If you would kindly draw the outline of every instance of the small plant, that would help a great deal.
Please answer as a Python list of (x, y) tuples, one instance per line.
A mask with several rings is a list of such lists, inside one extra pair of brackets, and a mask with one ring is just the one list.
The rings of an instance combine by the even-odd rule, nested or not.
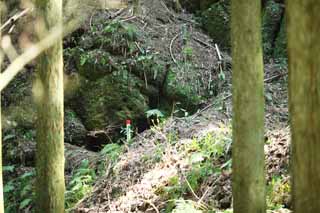
[(96, 174), (94, 170), (95, 169), (90, 168), (88, 160), (83, 160), (80, 167), (74, 172), (71, 180), (67, 187), (67, 189), (65, 195), (65, 204), (67, 209), (71, 208), (80, 200), (86, 195), (91, 192), (94, 182), (96, 179)]
[[(26, 172), (22, 175), (9, 181), (5, 183), (3, 191), (4, 191), (4, 196), (5, 200), (4, 201), (6, 204), (5, 208), (5, 212), (23, 212), (28, 209), (30, 209), (33, 203), (34, 199), (34, 194), (33, 185), (32, 183), (35, 175), (35, 171), (31, 169), (31, 171)], [(15, 168), (14, 166), (7, 166), (3, 168), (4, 173), (8, 173), (9, 174), (13, 172)]]
[(183, 48), (182, 52), (186, 61), (189, 60), (191, 60), (193, 55), (193, 51), (192, 47), (187, 46)]
[(151, 121), (153, 125), (159, 124), (162, 120), (164, 118), (164, 114), (158, 109), (153, 109), (146, 111), (146, 117)]
[(134, 136), (134, 130), (133, 132), (132, 128), (127, 128), (126, 126), (124, 127), (122, 126), (120, 130), (120, 134), (121, 134), (123, 138), (121, 138), (120, 141), (123, 141), (125, 143), (129, 143), (130, 146), (132, 143), (132, 139), (131, 139), (128, 141), (125, 139), (124, 138), (127, 138), (128, 134), (128, 131), (130, 131), (129, 133), (131, 138), (132, 138), (133, 134)]
[(198, 204), (196, 202), (189, 200), (180, 199), (175, 201), (176, 205), (175, 209), (171, 212), (174, 213), (201, 213), (204, 211), (199, 210), (197, 207)]
[(272, 210), (276, 210), (282, 208), (283, 208), (284, 204), (290, 199), (290, 191), (291, 191), (289, 183), (279, 176), (273, 176), (271, 182), (267, 188), (267, 201), (268, 209)]
[(123, 151), (123, 147), (118, 144), (112, 143), (113, 144), (108, 144), (104, 146), (104, 148), (99, 152), (102, 154), (107, 156), (107, 158), (113, 162), (116, 162)]

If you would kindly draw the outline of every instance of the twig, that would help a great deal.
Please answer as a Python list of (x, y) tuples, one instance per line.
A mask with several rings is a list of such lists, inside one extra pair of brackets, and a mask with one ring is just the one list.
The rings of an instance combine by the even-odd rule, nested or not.
[(26, 9), (18, 13), (13, 16), (8, 20), (0, 27), (0, 31), (4, 30), (6, 27), (15, 22), (20, 18), (25, 15), (29, 12), (33, 10), (30, 8), (26, 8)]
[(287, 73), (283, 72), (277, 75), (273, 75), (275, 76), (269, 77), (269, 78), (264, 80), (265, 83), (267, 83), (271, 82), (276, 79), (285, 75)]
[(161, 5), (167, 10), (167, 12), (175, 18), (176, 18), (176, 16), (173, 12), (169, 10), (165, 3), (164, 4), (163, 0), (160, 0)]
[(135, 44), (139, 50), (141, 54), (144, 54), (145, 51), (142, 49), (138, 43), (139, 42), (135, 42)]
[(68, 34), (78, 27), (79, 22), (77, 21), (70, 21), (64, 28), (60, 25), (54, 27), (49, 33), (49, 35), (42, 40), (36, 44), (30, 47), (23, 53), (19, 56), (5, 69), (3, 73), (0, 74), (0, 91), (2, 91), (9, 83), (19, 72), (24, 66), (37, 57), (44, 51), (49, 48), (53, 45), (60, 39), (64, 36)]
[(115, 19), (117, 17), (121, 15), (125, 8), (123, 8), (119, 10), (112, 14), (111, 15), (111, 19)]
[(220, 179), (220, 177), (219, 177), (210, 185), (212, 186), (209, 186), (201, 197), (197, 202), (199, 204), (201, 204), (203, 200), (207, 194), (210, 188), (211, 189)]
[(175, 60), (172, 50), (172, 47), (174, 42), (178, 37), (180, 34), (179, 32), (178, 34), (173, 37), (170, 43), (170, 44), (169, 48), (171, 57), (174, 63), (177, 64), (176, 58)]
[(129, 17), (121, 20), (119, 21), (124, 22), (136, 19), (138, 17), (136, 16), (131, 16)]
[(199, 200), (200, 199), (196, 194), (191, 186), (189, 182), (185, 176), (183, 176), (187, 184), (190, 189), (191, 192), (195, 198)]
[(153, 209), (158, 213), (160, 213), (159, 209), (150, 201), (148, 200), (141, 200), (147, 203), (152, 206)]
[(206, 46), (211, 48), (214, 49), (214, 47), (210, 44), (197, 38), (193, 36), (192, 38), (199, 43)]
[(215, 44), (215, 48), (218, 55), (219, 62), (220, 61), (222, 61), (222, 57), (218, 46), (219, 45)]

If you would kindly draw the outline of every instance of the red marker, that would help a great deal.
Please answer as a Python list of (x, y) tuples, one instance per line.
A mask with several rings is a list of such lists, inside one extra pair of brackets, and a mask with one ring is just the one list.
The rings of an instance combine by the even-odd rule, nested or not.
[(128, 144), (131, 140), (131, 120), (127, 119), (126, 122), (126, 128), (127, 138), (127, 142)]

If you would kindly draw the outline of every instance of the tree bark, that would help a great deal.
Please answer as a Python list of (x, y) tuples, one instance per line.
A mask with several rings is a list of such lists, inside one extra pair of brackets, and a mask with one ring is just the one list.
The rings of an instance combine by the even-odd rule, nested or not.
[[(2, 161), (2, 126), (1, 119), (2, 121), (1, 109), (2, 111), (1, 104), (1, 90), (0, 93), (0, 213), (3, 213), (4, 211), (4, 205), (3, 188), (3, 184)], [(1, 26), (2, 9), (1, 7), (0, 10), (0, 24)], [(2, 40), (1, 33), (0, 31), (0, 41)], [(2, 61), (0, 61), (0, 68), (1, 70)], [(1, 0), (0, 3), (3, 3)], [(1, 4), (0, 7), (2, 6)]]
[(232, 20), (231, 28), (232, 44), (233, 66), (233, 78), (232, 82), (233, 88), (233, 165), (233, 183), (234, 213), (261, 213), (266, 211), (265, 192), (264, 145), (264, 100), (263, 77), (262, 41), (261, 30), (261, 1), (236, 0), (232, 0), (231, 7)]
[[(43, 213), (64, 213), (64, 193), (65, 189), (64, 170), (64, 133), (63, 124), (64, 120), (63, 105), (63, 67), (62, 44), (61, 38), (56, 44), (46, 51), (38, 58), (36, 74), (36, 78), (33, 89), (35, 101), (37, 105), (37, 138), (36, 169), (37, 173), (36, 190), (36, 211)], [(44, 38), (47, 32), (55, 26), (62, 23), (62, 0), (36, 0), (37, 11), (39, 19), (38, 26), (42, 27), (39, 31), (39, 35), (40, 39)]]
[(293, 210), (297, 213), (310, 213), (319, 212), (320, 208), (320, 202), (319, 198), (320, 192), (320, 157), (319, 153), (320, 149), (320, 36), (320, 12), (320, 2), (317, 0), (291, 0), (286, 1), (287, 15), (288, 56), (289, 60), (289, 106), (291, 117), (292, 145), (292, 170), (293, 180), (292, 184), (293, 194)]

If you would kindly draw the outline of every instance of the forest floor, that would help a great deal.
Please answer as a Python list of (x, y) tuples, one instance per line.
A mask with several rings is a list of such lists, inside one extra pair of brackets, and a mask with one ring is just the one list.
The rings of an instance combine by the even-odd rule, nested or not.
[[(106, 173), (95, 185), (93, 192), (81, 201), (74, 210), (78, 212), (199, 212), (229, 212), (232, 207), (231, 178), (231, 120), (232, 116), (231, 93), (231, 71), (228, 66), (224, 66), (225, 82), (220, 88), (219, 94), (205, 103), (194, 115), (177, 118), (173, 116), (164, 120), (159, 124), (144, 132), (136, 135), (131, 144), (126, 146), (119, 159), (115, 162), (109, 162)], [(269, 210), (273, 212), (291, 212), (283, 207), (290, 207), (289, 150), (289, 137), (287, 95), (287, 69), (271, 62), (265, 65), (265, 89), (266, 111), (265, 153), (266, 157), (267, 201)], [(159, 33), (153, 32), (156, 36), (159, 48), (167, 48), (176, 33), (172, 27), (171, 37), (164, 37)], [(167, 24), (174, 27), (174, 21), (191, 23), (192, 19), (187, 15), (182, 17), (172, 13)], [(201, 50), (198, 64), (207, 64), (208, 57), (201, 57)], [(230, 63), (230, 57), (227, 53), (223, 53), (224, 64)], [(137, 26), (143, 26), (138, 20), (134, 19), (129, 21)], [(203, 45), (210, 49), (210, 41), (204, 40)], [(214, 61), (212, 66), (219, 66), (218, 61)], [(160, 21), (155, 19), (154, 24)], [(151, 14), (147, 19), (152, 19)], [(202, 55), (208, 55), (204, 51)], [(175, 60), (174, 55), (170, 56)]]
[[(218, 49), (208, 35), (201, 30), (191, 14), (177, 13), (167, 4), (162, 1), (145, 0), (144, 15), (140, 17), (133, 17), (130, 10), (123, 10), (109, 13), (110, 17), (115, 17), (122, 22), (129, 23), (144, 32), (144, 36), (138, 37), (137, 46), (157, 53), (162, 60), (174, 64), (184, 60), (182, 41), (177, 38), (184, 26), (189, 26), (188, 44), (193, 48), (192, 57), (197, 68), (197, 73), (182, 72), (177, 76), (182, 84), (189, 84), (198, 73), (204, 84), (208, 84), (209, 79), (216, 83), (215, 87), (217, 95), (203, 102), (195, 114), (189, 115), (184, 108), (173, 107), (171, 116), (162, 119), (149, 129), (141, 133), (136, 133), (132, 141), (123, 144), (119, 150), (116, 144), (107, 144), (103, 150), (105, 154), (85, 150), (82, 146), (66, 145), (66, 174), (67, 184), (75, 182), (76, 178), (70, 177), (78, 171), (81, 176), (81, 163), (86, 159), (95, 168), (102, 165), (104, 171), (94, 182), (94, 186), (92, 190), (85, 191), (85, 197), (78, 201), (76, 206), (71, 208), (69, 212), (177, 212), (232, 212), (231, 167), (232, 134), (231, 129), (232, 110), (231, 95), (231, 56), (226, 52), (221, 52), (222, 60), (218, 56)], [(268, 61), (265, 66), (265, 99), (266, 103), (265, 138), (266, 171), (267, 189), (267, 202), (269, 211), (276, 212), (289, 212), (291, 205), (289, 167), (290, 137), (288, 123), (287, 88), (287, 71), (285, 67)], [(24, 163), (23, 171), (16, 172), (15, 176), (22, 176), (33, 167), (35, 149), (34, 140), (24, 137), (23, 143), (18, 142), (24, 161), (28, 161), (28, 167)], [(105, 18), (106, 12), (95, 12), (83, 27), (90, 28), (93, 22), (100, 17)], [(27, 71), (24, 75), (28, 80), (22, 79), (27, 96), (31, 96), (31, 77)], [(17, 91), (16, 84), (6, 91), (4, 100), (19, 99), (10, 97)], [(6, 135), (7, 139), (4, 144), (6, 150), (12, 149), (9, 145), (17, 136), (11, 138)], [(23, 209), (32, 209), (31, 201)], [(70, 36), (64, 42), (74, 39)], [(177, 118), (176, 114), (186, 114)], [(222, 73), (224, 80), (219, 80)], [(66, 192), (71, 193), (72, 187)]]
[[(164, 209), (176, 208), (175, 212), (188, 212), (182, 209), (194, 208), (207, 212), (219, 209), (229, 209), (232, 203), (231, 186), (231, 101), (224, 95), (218, 96), (206, 107), (195, 114), (184, 118), (170, 118), (163, 123), (150, 129), (135, 137), (132, 143), (121, 156), (118, 162), (109, 167), (107, 173), (95, 186), (92, 194), (80, 203), (76, 212), (160, 212)], [(286, 89), (284, 87), (287, 76), (283, 75), (278, 78), (266, 81), (266, 141), (265, 148), (268, 189), (268, 209), (277, 209), (272, 212), (289, 212), (284, 207), (290, 207), (289, 162), (289, 129), (287, 123)], [(270, 79), (285, 71), (268, 64), (266, 71), (266, 79)]]

